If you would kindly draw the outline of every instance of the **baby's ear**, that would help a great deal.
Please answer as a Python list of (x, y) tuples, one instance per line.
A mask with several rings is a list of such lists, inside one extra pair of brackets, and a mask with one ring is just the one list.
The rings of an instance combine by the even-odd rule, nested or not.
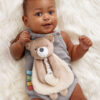
[(28, 21), (27, 16), (22, 16), (22, 19), (26, 27), (29, 27), (29, 25)]
[(25, 45), (25, 48), (28, 50), (30, 50), (31, 46), (31, 42), (32, 42), (31, 40), (29, 43), (28, 41)]
[(54, 42), (54, 38), (53, 35), (49, 35), (51, 34), (47, 35), (44, 37), (50, 41), (50, 42)]

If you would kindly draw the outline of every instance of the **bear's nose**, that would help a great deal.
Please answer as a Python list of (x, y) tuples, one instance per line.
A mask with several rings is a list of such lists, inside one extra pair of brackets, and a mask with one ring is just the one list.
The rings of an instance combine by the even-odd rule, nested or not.
[(42, 48), (40, 48), (40, 52), (43, 52), (45, 50)]

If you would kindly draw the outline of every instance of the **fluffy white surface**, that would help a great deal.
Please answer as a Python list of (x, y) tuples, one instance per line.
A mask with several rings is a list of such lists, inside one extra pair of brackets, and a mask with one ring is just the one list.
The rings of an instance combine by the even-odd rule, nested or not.
[[(87, 54), (80, 60), (72, 63), (73, 69), (77, 76), (79, 80), (79, 82), (88, 100), (100, 100), (100, 0), (56, 0), (57, 4), (58, 15), (59, 25), (60, 29), (67, 31), (71, 38), (74, 43), (78, 43), (78, 39), (80, 35), (85, 35), (89, 36), (92, 40), (93, 41), (93, 45)], [(24, 86), (25, 81), (24, 62), (24, 57), (23, 59), (19, 61), (15, 61), (11, 56), (9, 51), (10, 41), (15, 38), (17, 34), (23, 30), (24, 30), (24, 26), (21, 19), (22, 13), (22, 0), (0, 0), (0, 100), (27, 100), (29, 99), (25, 91), (25, 84)]]

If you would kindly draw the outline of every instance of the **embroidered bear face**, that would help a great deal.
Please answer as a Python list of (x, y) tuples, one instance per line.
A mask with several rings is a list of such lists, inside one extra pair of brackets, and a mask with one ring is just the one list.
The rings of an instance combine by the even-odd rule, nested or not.
[(47, 35), (41, 38), (39, 38), (35, 40), (33, 40), (29, 42), (25, 45), (26, 49), (28, 49), (33, 57), (35, 58), (33, 59), (43, 59), (49, 56), (53, 53), (53, 47), (54, 37), (51, 35)]

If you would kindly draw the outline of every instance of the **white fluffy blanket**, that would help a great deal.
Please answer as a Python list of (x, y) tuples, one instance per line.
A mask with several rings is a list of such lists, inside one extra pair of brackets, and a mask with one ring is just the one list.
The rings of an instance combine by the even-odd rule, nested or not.
[[(88, 100), (100, 100), (100, 0), (56, 0), (57, 3), (58, 19), (59, 22), (58, 27), (63, 30), (67, 31), (71, 38), (73, 42), (74, 43), (78, 43), (78, 39), (80, 35), (86, 35), (90, 37), (93, 42), (93, 45), (89, 51), (82, 59), (72, 63), (73, 69), (77, 76), (79, 80), (79, 82)], [(24, 30), (24, 26), (22, 21), (21, 18), (23, 12), (22, 9), (22, 0), (0, 0), (0, 100), (29, 100), (29, 99), (25, 91), (25, 81), (24, 58), (19, 61), (15, 61), (11, 56), (9, 51), (10, 41), (15, 38), (17, 34), (23, 30)]]

